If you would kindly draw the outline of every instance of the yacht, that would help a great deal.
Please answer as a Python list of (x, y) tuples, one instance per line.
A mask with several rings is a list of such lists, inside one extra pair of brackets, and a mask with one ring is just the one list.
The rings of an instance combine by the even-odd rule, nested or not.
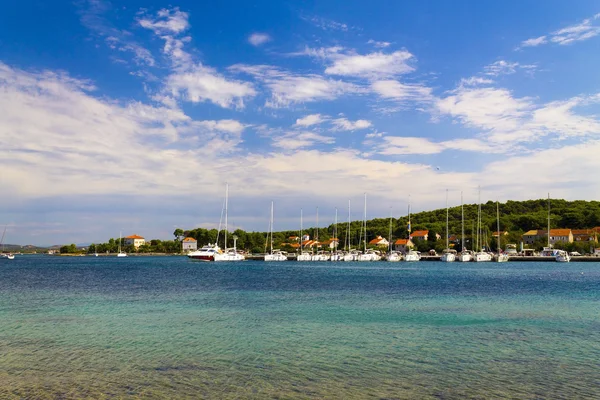
[(299, 261), (311, 261), (313, 256), (309, 253), (304, 253), (303, 248), (303, 211), (301, 208), (300, 229), (299, 243), (300, 245), (300, 252), (297, 256), (296, 260)]
[(385, 256), (385, 260), (389, 262), (398, 262), (403, 260), (403, 257), (401, 253), (397, 251), (391, 251)]
[(480, 250), (474, 254), (473, 260), (476, 262), (488, 262), (492, 261), (492, 254), (483, 251), (483, 242), (482, 219), (482, 214), (481, 203), (480, 188), (479, 190), (478, 210), (477, 221), (477, 241), (476, 246)]
[(346, 262), (355, 261), (357, 261), (360, 253), (356, 250), (353, 250), (351, 249), (343, 256), (342, 260)]
[(443, 262), (454, 262), (456, 258), (456, 251), (449, 248), (449, 220), (448, 197), (448, 189), (446, 189), (446, 230), (445, 234), (446, 238), (446, 246), (440, 259)]
[(566, 251), (562, 250), (555, 250), (555, 260), (558, 262), (570, 262), (570, 257), (568, 253)]
[(312, 255), (311, 260), (312, 261), (329, 261), (330, 257), (329, 255), (322, 251), (318, 251), (317, 253)]
[(421, 255), (419, 251), (415, 251), (411, 249), (404, 255), (404, 260), (407, 262), (413, 262), (420, 261), (421, 257)]
[[(202, 261), (221, 261), (221, 262), (241, 261), (245, 260), (244, 255), (237, 252), (237, 236), (233, 235), (234, 243), (234, 248), (227, 248), (228, 218), (228, 184), (226, 184), (226, 190), (224, 206), (225, 222), (225, 228), (224, 237), (225, 249), (223, 250), (216, 244), (208, 244), (204, 246), (199, 250), (187, 254), (189, 259)], [(218, 238), (220, 232), (217, 232), (217, 242)], [(219, 231), (221, 226), (219, 222)]]
[(121, 250), (122, 233), (120, 231), (120, 235), (118, 245), (118, 250), (117, 257), (127, 257), (127, 253)]
[(469, 262), (473, 260), (473, 256), (471, 251), (467, 250), (465, 247), (464, 222), (464, 209), (463, 194), (461, 191), (461, 252), (457, 256), (457, 260), (460, 262)]
[(7, 228), (6, 225), (0, 240), (0, 259), (3, 259), (12, 260), (16, 257), (11, 253), (4, 253), (4, 240)]
[(457, 257), (458, 261), (463, 262), (469, 262), (473, 261), (473, 255), (471, 251), (467, 250), (463, 250), (462, 252), (457, 255)]
[(381, 260), (381, 256), (378, 251), (372, 250), (367, 250), (363, 253), (359, 255), (357, 261), (361, 261), (365, 262), (370, 261), (379, 261)]
[(502, 253), (501, 240), (500, 230), (499, 213), (499, 204), (497, 200), (497, 245), (498, 253), (496, 258), (496, 262), (505, 262), (509, 261), (509, 256), (508, 254)]
[(270, 227), (270, 253), (264, 256), (264, 261), (288, 261), (287, 254), (279, 250), (273, 250), (273, 237), (274, 205), (272, 200), (271, 204)]

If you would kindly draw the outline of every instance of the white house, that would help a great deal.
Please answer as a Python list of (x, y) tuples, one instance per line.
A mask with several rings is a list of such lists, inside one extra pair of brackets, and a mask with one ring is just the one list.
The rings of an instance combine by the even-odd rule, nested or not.
[(133, 245), (136, 249), (138, 248), (146, 243), (144, 238), (138, 235), (133, 234), (135, 235), (128, 236), (124, 238), (124, 241), (125, 245)]
[(389, 245), (389, 241), (381, 236), (377, 236), (376, 238), (372, 239), (369, 243), (369, 245), (374, 245), (380, 247), (388, 247)]
[(183, 252), (196, 251), (197, 249), (197, 240), (191, 237), (187, 237), (182, 240), (182, 250)]

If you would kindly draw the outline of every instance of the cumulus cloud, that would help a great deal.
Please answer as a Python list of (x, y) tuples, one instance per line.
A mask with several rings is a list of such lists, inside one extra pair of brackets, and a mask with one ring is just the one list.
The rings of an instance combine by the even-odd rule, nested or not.
[(380, 41), (376, 41), (372, 39), (370, 39), (367, 43), (372, 45), (378, 48), (385, 48), (391, 45), (391, 43), (390, 42)]
[(301, 126), (306, 127), (319, 124), (325, 121), (327, 118), (322, 116), (321, 114), (312, 114), (296, 120), (295, 126)]
[(390, 99), (402, 102), (404, 101), (421, 102), (428, 102), (433, 99), (432, 90), (431, 88), (417, 84), (405, 84), (395, 80), (379, 80), (372, 83), (371, 86), (372, 90), (384, 99)]
[(316, 74), (298, 75), (270, 66), (263, 65), (253, 66), (239, 64), (230, 67), (229, 71), (246, 73), (252, 75), (266, 86), (271, 93), (271, 97), (265, 102), (265, 107), (278, 108), (287, 107), (293, 104), (326, 100), (333, 100), (347, 94), (364, 93), (364, 89), (357, 85), (339, 80), (329, 79)]
[(318, 144), (331, 144), (335, 142), (335, 138), (322, 135), (314, 132), (304, 131), (300, 132), (292, 131), (284, 135), (273, 138), (273, 146), (285, 150), (296, 150), (298, 149), (312, 147)]
[(178, 7), (175, 7), (171, 9), (162, 9), (154, 16), (145, 16), (139, 19), (138, 22), (144, 28), (152, 30), (156, 35), (173, 34), (179, 34), (188, 29), (189, 28), (188, 13), (180, 11)]
[(254, 46), (259, 46), (268, 42), (272, 40), (272, 39), (268, 34), (264, 33), (252, 33), (248, 38), (248, 42)]
[(379, 52), (362, 55), (345, 55), (340, 54), (335, 57), (332, 65), (326, 68), (325, 73), (333, 75), (373, 77), (376, 76), (388, 76), (408, 73), (414, 71), (414, 68), (407, 63), (413, 58), (413, 55), (407, 51), (397, 51), (389, 54)]
[(355, 121), (351, 121), (345, 118), (339, 118), (331, 121), (333, 126), (334, 130), (346, 131), (350, 131), (364, 129), (371, 127), (372, 123), (370, 121), (361, 119)]

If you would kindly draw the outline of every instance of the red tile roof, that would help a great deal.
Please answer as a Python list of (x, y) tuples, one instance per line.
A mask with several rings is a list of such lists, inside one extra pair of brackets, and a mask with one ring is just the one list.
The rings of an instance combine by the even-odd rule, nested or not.
[(380, 236), (376, 237), (378, 238), (373, 239), (368, 243), (371, 245), (376, 245), (382, 242), (387, 239)]
[(409, 239), (399, 239), (397, 240), (396, 240), (394, 244), (397, 245), (407, 245), (409, 243)]
[(550, 232), (550, 236), (570, 236), (568, 235), (572, 232), (571, 231), (570, 229), (551, 229)]
[(197, 242), (197, 240), (191, 237), (187, 237), (183, 239), (183, 242)]
[(124, 238), (126, 239), (143, 239), (145, 238), (135, 234), (133, 235), (131, 235)]
[(413, 237), (425, 237), (430, 232), (427, 230), (423, 230), (419, 231), (416, 231), (411, 233), (410, 236)]

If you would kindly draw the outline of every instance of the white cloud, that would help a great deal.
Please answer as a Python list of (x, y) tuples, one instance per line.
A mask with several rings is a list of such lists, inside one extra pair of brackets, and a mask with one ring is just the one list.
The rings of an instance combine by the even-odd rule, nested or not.
[(188, 101), (195, 103), (209, 101), (222, 107), (227, 108), (234, 106), (238, 108), (244, 108), (244, 99), (255, 96), (256, 92), (250, 83), (234, 80), (230, 80), (217, 73), (214, 69), (198, 64), (188, 70), (175, 73), (169, 76), (166, 81), (165, 86), (166, 91), (176, 98), (181, 97)]
[(524, 70), (528, 73), (533, 73), (537, 68), (537, 66), (533, 64), (521, 64), (517, 62), (509, 62), (504, 60), (500, 60), (484, 67), (484, 74), (488, 76), (496, 76), (513, 74), (517, 72), (517, 70)]
[(348, 131), (364, 129), (371, 127), (372, 123), (369, 121), (360, 119), (355, 121), (351, 121), (345, 118), (340, 118), (332, 120), (333, 127), (334, 126), (333, 130), (339, 130)]
[(535, 47), (540, 45), (545, 44), (548, 42), (546, 36), (539, 36), (541, 37), (527, 39), (521, 43), (520, 47)]
[(246, 73), (253, 76), (264, 84), (271, 91), (271, 98), (266, 101), (265, 106), (273, 108), (287, 107), (293, 104), (326, 100), (333, 100), (346, 94), (357, 93), (363, 93), (365, 90), (359, 86), (343, 81), (325, 78), (319, 75), (314, 74), (306, 75), (295, 75), (289, 72), (281, 70), (275, 67), (263, 65), (254, 66), (242, 65), (238, 64), (230, 67), (229, 71)]
[(377, 147), (379, 154), (386, 155), (420, 155), (437, 154), (447, 150), (458, 151), (464, 151), (482, 153), (502, 153), (509, 152), (511, 148), (498, 146), (478, 139), (470, 139), (460, 138), (438, 142), (434, 142), (427, 138), (417, 137), (385, 136)]
[(319, 124), (323, 122), (328, 118), (324, 117), (320, 114), (312, 114), (296, 120), (295, 126), (301, 126), (306, 127)]
[(490, 85), (494, 83), (494, 81), (490, 79), (486, 78), (478, 77), (471, 77), (467, 78), (461, 78), (460, 85), (461, 86), (471, 86), (486, 85)]
[(254, 46), (259, 46), (268, 42), (272, 40), (272, 39), (268, 34), (264, 33), (252, 33), (248, 38), (248, 42)]
[(600, 34), (600, 26), (596, 25), (594, 21), (598, 19), (598, 15), (595, 15), (593, 18), (584, 20), (581, 24), (573, 25), (559, 30), (552, 33), (551, 41), (560, 45), (566, 45), (578, 41), (582, 41), (596, 36)]
[(413, 58), (413, 55), (407, 51), (398, 51), (388, 54), (378, 52), (365, 55), (355, 55), (337, 54), (334, 59), (332, 65), (326, 68), (325, 73), (333, 75), (371, 77), (389, 76), (408, 73), (414, 70), (407, 62)]
[(242, 132), (248, 125), (243, 124), (238, 121), (229, 119), (228, 120), (210, 121), (209, 120), (203, 121), (198, 121), (196, 126), (202, 126), (212, 131), (218, 131), (238, 134)]
[(141, 27), (152, 30), (156, 35), (173, 34), (178, 34), (188, 29), (189, 28), (188, 13), (180, 11), (178, 7), (175, 7), (171, 9), (162, 9), (157, 13), (156, 17), (152, 17), (146, 16), (137, 20)]
[(514, 50), (518, 50), (525, 47), (533, 47), (549, 43), (555, 43), (561, 45), (573, 44), (574, 42), (583, 41), (594, 37), (600, 35), (600, 24), (597, 22), (600, 18), (600, 14), (597, 14), (592, 17), (584, 20), (580, 23), (563, 28), (546, 35), (525, 40)]
[(327, 31), (327, 30), (348, 31), (349, 28), (347, 24), (324, 18), (315, 16), (305, 16), (301, 15), (300, 18), (305, 21), (309, 22), (315, 26)]
[(376, 41), (372, 39), (370, 39), (367, 43), (372, 45), (378, 48), (385, 48), (391, 45), (391, 43), (390, 42), (380, 41)]
[(428, 102), (433, 100), (432, 89), (428, 87), (417, 84), (404, 84), (395, 80), (379, 80), (372, 83), (371, 89), (381, 97), (385, 99), (392, 99), (401, 102), (405, 101), (420, 102)]
[(334, 138), (318, 134), (318, 133), (306, 131), (299, 132), (293, 131), (284, 135), (273, 138), (273, 146), (279, 148), (287, 150), (296, 150), (302, 148), (312, 147), (318, 144), (331, 144), (335, 142)]

